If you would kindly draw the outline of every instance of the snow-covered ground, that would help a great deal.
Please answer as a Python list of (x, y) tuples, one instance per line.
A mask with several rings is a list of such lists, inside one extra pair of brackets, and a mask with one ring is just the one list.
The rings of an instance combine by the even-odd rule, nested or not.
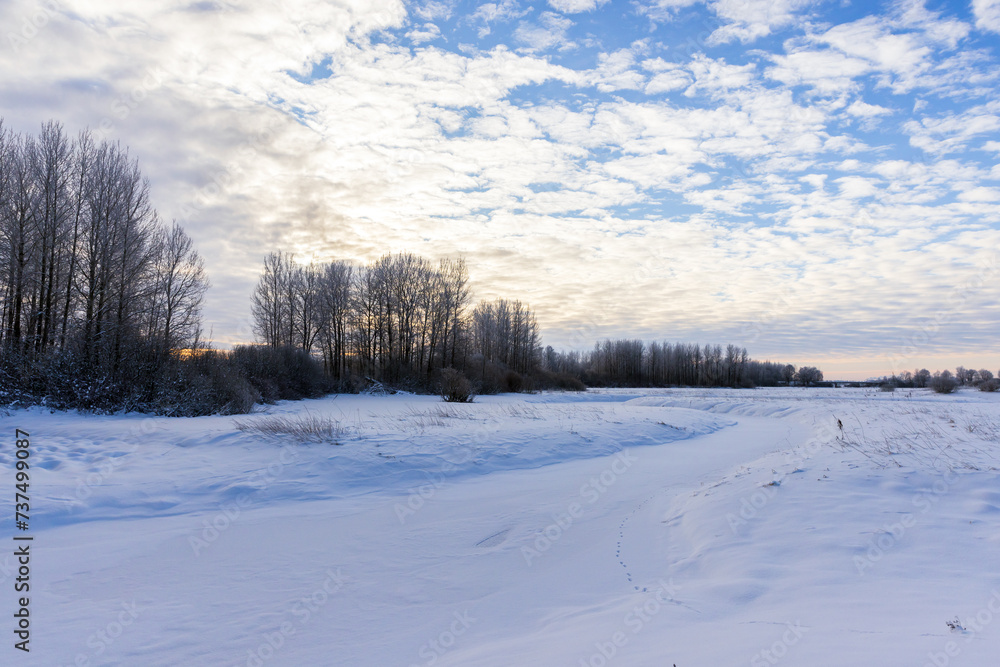
[[(186, 419), (84, 416), (31, 409), (0, 418), (0, 500), (8, 509), (0, 538), (0, 604), (4, 610), (2, 665), (414, 665), (721, 666), (734, 665), (1000, 665), (1000, 396), (968, 391), (942, 397), (922, 390), (765, 389), (757, 390), (615, 390), (480, 398), (469, 406), (418, 396), (343, 396), (271, 406), (264, 415)], [(14, 650), (14, 428), (31, 433), (31, 653)], [(307, 442), (240, 431), (236, 422), (307, 415), (337, 419), (336, 442)]]

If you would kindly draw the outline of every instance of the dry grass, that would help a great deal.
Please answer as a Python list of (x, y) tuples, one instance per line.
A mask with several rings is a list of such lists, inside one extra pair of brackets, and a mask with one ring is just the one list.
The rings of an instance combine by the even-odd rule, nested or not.
[(879, 467), (911, 465), (917, 467), (954, 470), (993, 471), (1000, 469), (1000, 454), (995, 446), (1000, 440), (1000, 418), (983, 411), (954, 413), (941, 407), (904, 407), (900, 406), (868, 416), (867, 429), (861, 423), (858, 415), (853, 415), (857, 425), (850, 422), (844, 424), (844, 434), (840, 442), (842, 446), (854, 449), (870, 459)]
[(342, 424), (338, 419), (310, 414), (305, 414), (292, 417), (276, 416), (271, 416), (248, 420), (234, 420), (234, 424), (239, 431), (253, 433), (267, 437), (289, 437), (304, 442), (329, 443), (340, 445), (349, 434), (350, 429)]

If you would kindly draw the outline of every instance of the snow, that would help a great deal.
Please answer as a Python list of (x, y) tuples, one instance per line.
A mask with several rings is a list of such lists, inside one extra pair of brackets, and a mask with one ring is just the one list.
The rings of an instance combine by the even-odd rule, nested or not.
[[(269, 415), (172, 419), (140, 415), (88, 416), (33, 409), (0, 417), (3, 433), (32, 433), (32, 635), (30, 655), (14, 650), (10, 619), (0, 664), (49, 665), (679, 665), (995, 665), (1000, 648), (1000, 483), (1000, 396), (965, 390), (947, 397), (920, 390), (880, 393), (862, 389), (632, 390), (480, 397), (474, 404), (452, 405), (428, 396), (342, 396), (270, 406), (270, 415), (330, 417), (339, 421), (336, 442), (302, 443), (290, 436), (263, 437), (236, 427)], [(0, 552), (0, 598), (9, 620), (15, 604), (13, 547)], [(0, 447), (0, 500), (13, 507), (13, 447)], [(0, 537), (11, 546), (11, 520)]]

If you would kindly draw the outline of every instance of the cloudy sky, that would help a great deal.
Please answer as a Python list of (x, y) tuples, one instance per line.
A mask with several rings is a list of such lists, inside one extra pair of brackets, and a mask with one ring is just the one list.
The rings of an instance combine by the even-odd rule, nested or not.
[(388, 251), (468, 258), (476, 298), (511, 297), (527, 302), (536, 311), (547, 345), (583, 349), (604, 336), (743, 344), (756, 357), (820, 365), (830, 377), (859, 377), (909, 367), (1000, 366), (1000, 0), (864, 2), (857, 0), (635, 0), (461, 1), (331, 0), (232, 1), (6, 0), (0, 4), (0, 114), (13, 129), (34, 133), (43, 119), (60, 119), (73, 134), (86, 126), (130, 146), (152, 183), (153, 199), (162, 217), (182, 221), (205, 257), (213, 286), (206, 302), (206, 326), (220, 344), (249, 340), (249, 299), (264, 253), (281, 247), (304, 259), (370, 260)]

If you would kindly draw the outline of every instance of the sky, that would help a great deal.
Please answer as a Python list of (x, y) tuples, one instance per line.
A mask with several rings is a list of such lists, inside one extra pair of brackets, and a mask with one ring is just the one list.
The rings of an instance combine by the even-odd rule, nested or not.
[(303, 261), (343, 259), (365, 262), (389, 252), (467, 258), (476, 299), (517, 298), (535, 310), (545, 343), (559, 349), (586, 349), (605, 336), (744, 345), (754, 357), (820, 366), (829, 378), (859, 378), (915, 368), (1000, 367), (1000, 91), (1000, 0), (866, 2), (807, 0), (550, 0), (543, 2), (344, 0), (219, 1), (7, 0), (0, 4), (0, 116), (14, 130), (35, 133), (44, 120), (59, 120), (74, 134), (85, 127), (129, 146), (151, 183), (152, 200), (162, 218), (182, 223), (205, 258), (212, 285), (204, 307), (206, 333), (221, 346), (251, 340), (250, 299), (265, 253), (282, 248)]

